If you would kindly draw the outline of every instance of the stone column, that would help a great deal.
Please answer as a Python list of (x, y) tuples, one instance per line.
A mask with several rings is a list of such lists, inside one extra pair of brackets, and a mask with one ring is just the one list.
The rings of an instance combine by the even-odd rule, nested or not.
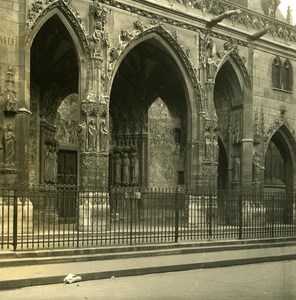
[[(251, 87), (244, 86), (243, 104), (244, 103), (242, 116), (243, 120), (243, 133), (241, 154), (242, 162), (242, 187), (252, 187), (252, 178), (253, 170), (252, 166), (253, 158), (253, 102), (253, 95)], [(249, 51), (248, 58), (248, 68), (249, 72), (253, 73), (253, 46), (250, 44), (248, 51)], [(250, 84), (252, 85), (252, 81)]]
[(31, 113), (30, 111), (24, 108), (19, 108), (16, 120), (17, 134), (17, 139), (18, 145), (17, 149), (18, 165), (18, 183), (28, 184), (29, 182), (29, 131), (29, 125)]

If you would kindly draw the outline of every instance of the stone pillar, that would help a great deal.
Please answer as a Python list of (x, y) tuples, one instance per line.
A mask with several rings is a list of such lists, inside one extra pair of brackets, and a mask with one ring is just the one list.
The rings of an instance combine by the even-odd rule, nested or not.
[[(243, 109), (243, 115), (242, 113), (243, 121), (243, 133), (241, 154), (242, 162), (242, 187), (252, 187), (253, 163), (253, 133), (254, 135), (253, 126), (253, 98), (252, 87), (244, 86), (243, 104), (244, 102)], [(249, 51), (248, 56), (248, 69), (251, 74), (253, 71), (253, 47), (251, 43), (248, 50)], [(250, 84), (252, 85), (252, 81)]]
[(31, 112), (25, 108), (19, 108), (16, 120), (17, 134), (17, 139), (18, 145), (17, 149), (18, 165), (18, 183), (27, 184), (29, 184), (29, 131), (30, 133), (29, 127)]

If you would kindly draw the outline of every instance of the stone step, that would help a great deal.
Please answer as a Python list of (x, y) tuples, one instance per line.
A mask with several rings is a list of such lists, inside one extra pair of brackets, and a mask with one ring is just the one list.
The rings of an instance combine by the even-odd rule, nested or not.
[(170, 255), (177, 255), (199, 253), (203, 253), (241, 250), (283, 247), (296, 245), (296, 238), (275, 238), (277, 239), (255, 240), (246, 240), (240, 241), (236, 240), (220, 241), (213, 241), (182, 243), (159, 244), (153, 245), (116, 246), (108, 247), (74, 248), (68, 249), (41, 250), (6, 252), (0, 252), (0, 267), (26, 266), (33, 265), (47, 264), (94, 261), (121, 259)]

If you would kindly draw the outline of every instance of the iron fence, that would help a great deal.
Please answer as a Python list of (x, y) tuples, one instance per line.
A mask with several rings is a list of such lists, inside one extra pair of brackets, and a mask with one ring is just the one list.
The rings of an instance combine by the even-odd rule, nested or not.
[(136, 244), (185, 241), (205, 239), (235, 239), (292, 236), (296, 234), (295, 219), (295, 193), (261, 192), (238, 190), (223, 191), (203, 190), (116, 188), (105, 189), (101, 188), (80, 188), (76, 186), (44, 186), (17, 187), (0, 187), (0, 249), (28, 249), (82, 247), (86, 246)]

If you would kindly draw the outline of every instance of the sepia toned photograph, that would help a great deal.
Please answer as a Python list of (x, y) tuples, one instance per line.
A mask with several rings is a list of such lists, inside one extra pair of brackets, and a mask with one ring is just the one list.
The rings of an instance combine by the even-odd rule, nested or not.
[(0, 0), (0, 299), (17, 300), (215, 300), (296, 300), (296, 4), (296, 0)]

